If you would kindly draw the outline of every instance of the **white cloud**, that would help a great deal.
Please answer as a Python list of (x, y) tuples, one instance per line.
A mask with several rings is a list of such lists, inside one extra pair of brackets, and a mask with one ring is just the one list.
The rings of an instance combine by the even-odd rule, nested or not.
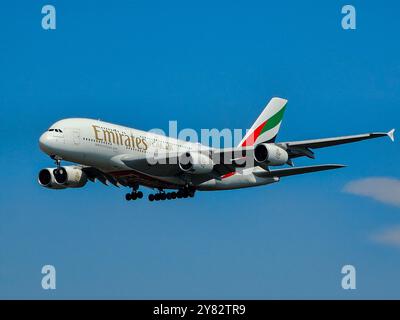
[(372, 236), (372, 240), (376, 242), (381, 244), (394, 246), (399, 247), (400, 247), (400, 225), (392, 227), (381, 231), (377, 233)]
[(386, 177), (371, 177), (352, 181), (345, 185), (344, 191), (349, 193), (372, 198), (375, 200), (388, 204), (400, 207), (400, 180), (398, 179)]

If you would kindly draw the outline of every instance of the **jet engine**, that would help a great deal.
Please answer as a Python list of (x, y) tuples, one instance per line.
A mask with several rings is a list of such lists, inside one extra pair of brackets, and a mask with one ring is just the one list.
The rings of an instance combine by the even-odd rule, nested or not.
[(55, 179), (53, 172), (56, 169), (54, 168), (45, 168), (40, 171), (38, 177), (38, 181), (41, 186), (51, 189), (65, 189), (65, 187), (61, 185), (58, 184)]
[(49, 188), (53, 189), (76, 188), (83, 187), (87, 182), (87, 177), (80, 167), (72, 166), (64, 166), (66, 167), (54, 168), (50, 168), (42, 169), (39, 173), (38, 180), (40, 185)]
[(184, 172), (190, 172), (194, 174), (205, 174), (209, 173), (213, 170), (214, 164), (212, 160), (207, 155), (197, 152), (186, 152), (180, 156), (178, 162), (180, 169)]
[(261, 143), (255, 147), (254, 152), (254, 157), (257, 162), (272, 166), (279, 166), (285, 164), (288, 160), (289, 157), (287, 151), (273, 144)]

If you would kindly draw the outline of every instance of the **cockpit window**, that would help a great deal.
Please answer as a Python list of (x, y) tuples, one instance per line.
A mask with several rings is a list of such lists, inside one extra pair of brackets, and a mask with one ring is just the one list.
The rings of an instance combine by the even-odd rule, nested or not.
[(50, 129), (47, 131), (54, 132), (52, 131), (61, 133), (64, 132), (60, 129)]
[(50, 129), (47, 131), (54, 131), (54, 129)]

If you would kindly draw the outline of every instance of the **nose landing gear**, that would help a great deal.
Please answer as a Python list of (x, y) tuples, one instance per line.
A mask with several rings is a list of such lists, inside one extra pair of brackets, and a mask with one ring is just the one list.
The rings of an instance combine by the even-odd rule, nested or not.
[(55, 161), (56, 167), (56, 172), (59, 172), (61, 167), (61, 163), (62, 157), (61, 157), (57, 155), (53, 155), (49, 156)]
[(66, 179), (66, 174), (65, 169), (61, 167), (61, 163), (62, 157), (61, 157), (57, 155), (53, 155), (49, 156), (55, 161), (56, 168), (53, 171), (54, 176), (56, 180), (56, 181), (60, 181)]

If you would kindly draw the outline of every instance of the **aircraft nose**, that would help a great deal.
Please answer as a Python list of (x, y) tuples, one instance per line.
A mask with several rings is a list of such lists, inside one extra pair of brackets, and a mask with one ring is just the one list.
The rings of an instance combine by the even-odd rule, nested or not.
[(48, 151), (49, 144), (48, 146), (49, 142), (49, 139), (48, 134), (49, 133), (45, 132), (40, 136), (39, 141), (39, 143), (40, 149), (44, 151), (45, 153), (46, 151), (47, 149)]

